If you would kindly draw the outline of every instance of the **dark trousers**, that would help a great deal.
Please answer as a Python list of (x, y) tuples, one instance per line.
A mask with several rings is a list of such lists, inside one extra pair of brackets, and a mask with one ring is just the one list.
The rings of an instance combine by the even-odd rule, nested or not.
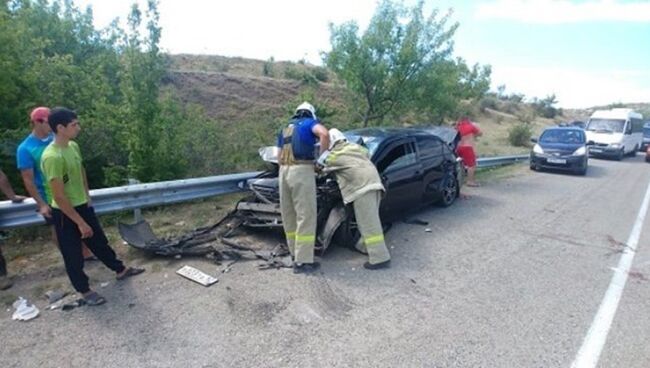
[[(60, 210), (52, 208), (52, 215), (53, 220), (59, 244), (59, 249), (62, 255), (67, 273), (72, 284), (76, 291), (80, 293), (85, 293), (90, 290), (89, 286), (88, 277), (83, 271), (84, 261), (82, 254), (82, 243), (81, 234), (76, 224)], [(115, 252), (111, 248), (100, 224), (96, 216), (93, 208), (83, 204), (74, 208), (84, 220), (93, 229), (93, 237), (84, 239), (87, 246), (97, 258), (105, 264), (110, 269), (118, 273), (123, 271), (125, 267), (121, 261), (117, 259)]]
[(7, 274), (6, 261), (2, 253), (1, 247), (0, 249), (0, 277), (8, 275)]

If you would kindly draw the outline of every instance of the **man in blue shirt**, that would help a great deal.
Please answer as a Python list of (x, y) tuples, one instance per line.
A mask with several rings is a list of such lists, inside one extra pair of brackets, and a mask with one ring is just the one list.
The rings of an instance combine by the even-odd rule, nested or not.
[(38, 212), (48, 220), (51, 216), (51, 209), (49, 205), (48, 194), (45, 187), (40, 162), (42, 154), (46, 147), (53, 141), (54, 137), (48, 124), (47, 120), (50, 110), (46, 107), (38, 107), (31, 112), (30, 117), (32, 128), (31, 132), (21, 143), (18, 147), (16, 156), (18, 169), (20, 170), (24, 185), (30, 196), (36, 201), (38, 208)]
[[(20, 170), (24, 185), (28, 193), (36, 202), (39, 214), (43, 216), (49, 225), (51, 221), (51, 209), (50, 204), (52, 196), (49, 187), (44, 184), (43, 173), (41, 167), (41, 159), (43, 152), (48, 145), (54, 140), (54, 136), (48, 123), (48, 116), (51, 110), (46, 107), (36, 107), (30, 114), (30, 123), (32, 126), (32, 131), (21, 143), (18, 147), (16, 156), (18, 169)], [(94, 259), (92, 254), (84, 244), (83, 249), (83, 255), (86, 260), (90, 260)], [(56, 242), (56, 236), (53, 230), (53, 238)]]
[(316, 237), (317, 197), (314, 167), (315, 160), (314, 153), (316, 141), (320, 141), (320, 154), (329, 147), (329, 132), (316, 117), (315, 108), (310, 104), (306, 102), (298, 106), (288, 126), (279, 133), (277, 145), (280, 149), (279, 158), (279, 180), (281, 215), (288, 247), (294, 261), (293, 268), (295, 273), (308, 273), (313, 272), (319, 268), (319, 264), (314, 261), (314, 249)]

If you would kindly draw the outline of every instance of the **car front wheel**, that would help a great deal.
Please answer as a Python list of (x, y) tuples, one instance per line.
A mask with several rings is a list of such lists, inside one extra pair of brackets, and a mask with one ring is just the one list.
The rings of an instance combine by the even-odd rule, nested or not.
[(441, 197), (438, 204), (444, 207), (448, 207), (452, 205), (458, 196), (459, 194), (459, 187), (457, 178), (453, 174), (448, 174), (445, 178), (442, 186)]

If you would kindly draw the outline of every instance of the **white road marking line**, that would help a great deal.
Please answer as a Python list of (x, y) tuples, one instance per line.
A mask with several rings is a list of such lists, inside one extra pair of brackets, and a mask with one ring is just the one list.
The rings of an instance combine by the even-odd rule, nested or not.
[(650, 200), (650, 184), (649, 182), (646, 192), (631, 233), (626, 243), (627, 247), (624, 250), (617, 267), (613, 269), (614, 274), (596, 315), (579, 351), (571, 366), (573, 368), (592, 368), (596, 367), (601, 353), (606, 341), (610, 328), (621, 298), (635, 254)]

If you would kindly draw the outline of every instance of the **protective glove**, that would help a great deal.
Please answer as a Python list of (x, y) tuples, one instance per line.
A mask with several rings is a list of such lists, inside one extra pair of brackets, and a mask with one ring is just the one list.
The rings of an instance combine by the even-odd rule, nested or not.
[(325, 167), (327, 158), (330, 154), (331, 153), (329, 150), (325, 150), (319, 157), (316, 162), (317, 165), (321, 167)]

